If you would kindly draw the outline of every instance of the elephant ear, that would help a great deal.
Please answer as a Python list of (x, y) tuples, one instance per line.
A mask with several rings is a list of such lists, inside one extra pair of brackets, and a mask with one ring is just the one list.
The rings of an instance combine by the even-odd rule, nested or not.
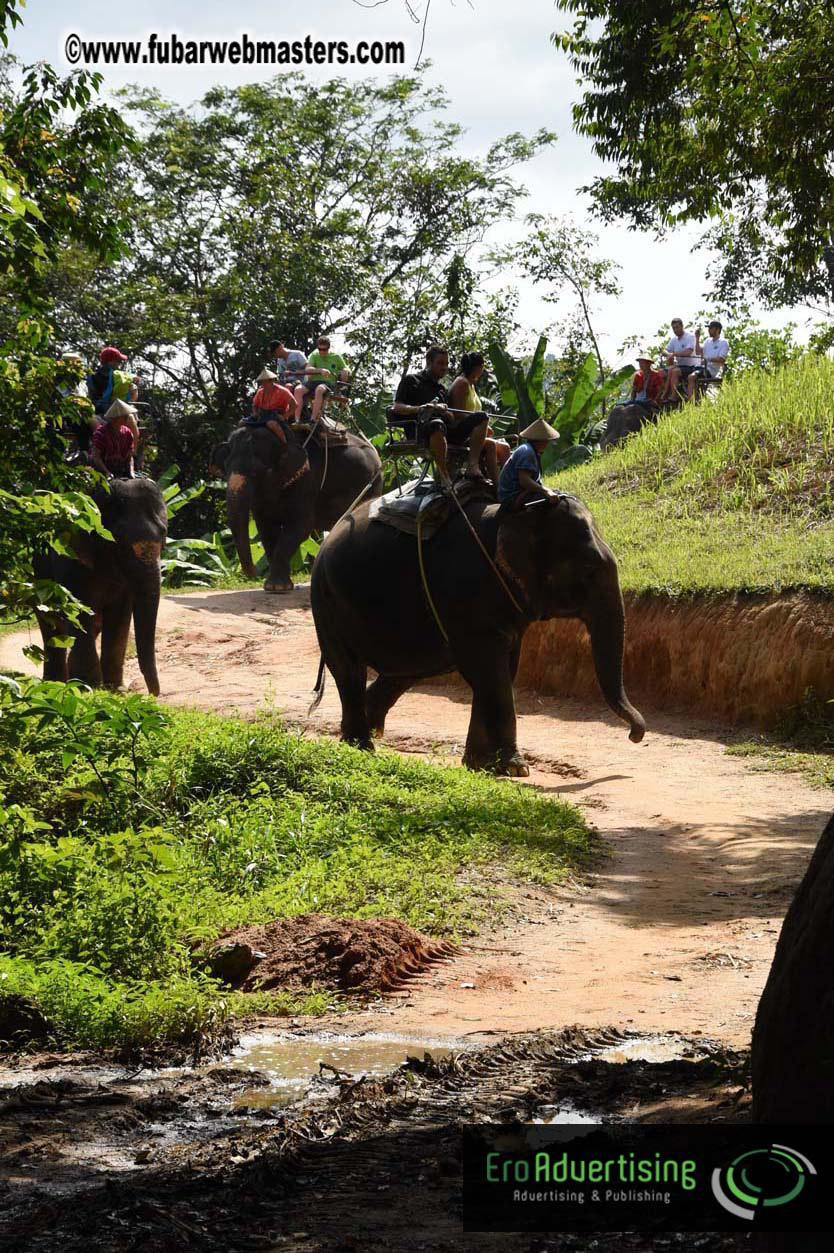
[(221, 473), (225, 473), (230, 447), (229, 442), (223, 442), (215, 447), (211, 453), (210, 462), (210, 470), (216, 467)]
[(536, 556), (537, 538), (542, 528), (543, 515), (549, 511), (548, 502), (538, 500), (504, 514), (499, 526), (496, 550), (496, 561), (500, 569), (511, 577), (521, 588), (529, 604), (535, 600), (537, 589), (537, 573)]

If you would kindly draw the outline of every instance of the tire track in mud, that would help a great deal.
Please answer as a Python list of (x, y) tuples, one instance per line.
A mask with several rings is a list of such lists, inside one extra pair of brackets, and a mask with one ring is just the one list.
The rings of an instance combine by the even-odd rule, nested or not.
[[(5, 1193), (0, 1223), (0, 1250), (75, 1253), (122, 1253), (139, 1248), (169, 1253), (186, 1249), (222, 1249), (227, 1253), (261, 1248), (354, 1251), (383, 1248), (402, 1253), (421, 1249), (518, 1249), (518, 1236), (464, 1235), (461, 1230), (461, 1124), (468, 1121), (541, 1120), (577, 1112), (636, 1121), (743, 1121), (748, 1117), (749, 1092), (746, 1057), (705, 1042), (672, 1039), (677, 1055), (665, 1061), (633, 1060), (624, 1055), (638, 1040), (615, 1030), (588, 1032), (571, 1027), (553, 1035), (533, 1034), (444, 1058), (413, 1058), (386, 1078), (366, 1079), (326, 1075), (317, 1081), (318, 1099), (272, 1112), (258, 1104), (259, 1078), (216, 1067), (204, 1076), (155, 1081), (159, 1092), (127, 1095), (119, 1085), (68, 1085), (61, 1111), (78, 1139), (86, 1119), (103, 1140), (132, 1122), (142, 1136), (150, 1119), (163, 1124), (190, 1117), (189, 1139), (117, 1171), (102, 1172), (103, 1185), (86, 1182), (69, 1194), (36, 1186)], [(41, 1132), (53, 1140), (53, 1157), (64, 1143), (52, 1108), (35, 1109), (23, 1099), (24, 1133), (36, 1144)], [(253, 1090), (252, 1107), (235, 1105), (236, 1118), (229, 1119), (229, 1099), (242, 1083)], [(600, 1253), (631, 1247), (618, 1232), (594, 1239)], [(585, 1246), (568, 1235), (534, 1245), (560, 1251)], [(691, 1250), (692, 1236), (663, 1237), (658, 1248)], [(698, 1245), (715, 1253), (739, 1246), (720, 1237)], [(640, 1249), (653, 1248), (650, 1237), (641, 1237)]]

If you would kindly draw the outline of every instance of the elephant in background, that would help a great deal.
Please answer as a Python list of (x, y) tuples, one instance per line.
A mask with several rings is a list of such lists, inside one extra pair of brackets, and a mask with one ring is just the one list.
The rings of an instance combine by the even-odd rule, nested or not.
[(629, 436), (638, 432), (647, 423), (656, 423), (659, 411), (652, 412), (638, 405), (617, 405), (611, 411), (608, 417), (605, 428), (600, 438), (600, 447), (603, 451), (614, 447), (625, 440)]
[(382, 487), (382, 464), (375, 448), (363, 437), (347, 432), (345, 443), (335, 443), (325, 450), (314, 437), (305, 446), (300, 434), (290, 428), (286, 444), (265, 427), (237, 427), (226, 442), (214, 449), (211, 460), (227, 478), (227, 507), (229, 523), (244, 573), (250, 578), (256, 577), (249, 537), (249, 520), (251, 512), (270, 565), (263, 588), (269, 592), (289, 592), (293, 586), (290, 570), (291, 561), (299, 546), (315, 531), (321, 532), (330, 529), (367, 486), (369, 497), (378, 496)]
[[(588, 627), (597, 676), (605, 700), (630, 727), (630, 740), (640, 742), (646, 729), (642, 716), (628, 701), (623, 686), (624, 611), (615, 558), (596, 530), (591, 514), (578, 499), (559, 494), (514, 510), (479, 500), (465, 506), (466, 516), (504, 579), (505, 588), (479, 548), (464, 519), (456, 509), (437, 534), (423, 544), (425, 577), (445, 638), (428, 603), (419, 568), (416, 538), (370, 518), (368, 506), (361, 506), (331, 531), (318, 553), (312, 575), (311, 600), (323, 662), (334, 676), (342, 703), (342, 739), (369, 748), (373, 737), (383, 734), (387, 712), (402, 693), (422, 679), (457, 670), (473, 689), (472, 710), (463, 764), (518, 776), (530, 773), (516, 744), (516, 717), (513, 688), (523, 636), (531, 622), (556, 617), (580, 618)], [(379, 676), (366, 688), (368, 667)], [(323, 668), (316, 691), (323, 692)]]
[[(123, 683), (123, 670), (131, 619), (133, 619), (138, 662), (150, 693), (158, 696), (160, 689), (155, 656), (155, 631), (161, 591), (160, 555), (167, 535), (167, 510), (160, 488), (150, 478), (111, 479), (108, 491), (93, 492), (103, 523), (114, 537), (112, 542), (96, 534), (79, 532), (73, 538), (74, 560), (51, 550), (35, 558), (35, 577), (58, 581), (90, 609), (77, 626), (52, 614), (37, 615), (44, 646), (43, 679), (58, 680), (79, 679), (93, 687), (119, 688)], [(69, 650), (48, 645), (55, 635), (72, 635), (74, 642)], [(101, 633), (101, 658), (97, 654), (96, 640)]]

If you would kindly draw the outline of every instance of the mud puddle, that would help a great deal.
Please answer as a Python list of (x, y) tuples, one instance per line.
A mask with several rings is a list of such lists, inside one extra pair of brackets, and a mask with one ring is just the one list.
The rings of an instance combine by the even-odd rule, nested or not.
[(243, 1035), (229, 1062), (233, 1067), (265, 1077), (269, 1085), (240, 1092), (234, 1099), (235, 1105), (264, 1108), (288, 1106), (294, 1102), (332, 1094), (332, 1081), (352, 1081), (383, 1076), (406, 1062), (409, 1057), (424, 1059), (427, 1055), (437, 1061), (465, 1048), (464, 1042), (435, 1039), (415, 1039), (393, 1034), (373, 1033), (357, 1036), (323, 1033), (301, 1037), (287, 1033)]
[[(704, 1040), (569, 1028), (557, 1033), (528, 1033), (459, 1050), (446, 1041), (388, 1036), (289, 1035), (261, 1033), (243, 1040), (231, 1063), (194, 1072), (94, 1084), (64, 1079), (5, 1091), (0, 1109), (0, 1253), (25, 1247), (28, 1253), (134, 1253), (138, 1247), (173, 1253), (192, 1249), (247, 1253), (257, 1248), (303, 1251), (380, 1248), (409, 1253), (418, 1248), (516, 1249), (512, 1237), (465, 1237), (461, 1227), (461, 1123), (482, 1121), (569, 1122), (602, 1120), (703, 1122), (745, 1120), (749, 1115), (748, 1057)], [(298, 1083), (302, 1098), (286, 1102), (287, 1087)]]
[(233, 1146), (249, 1127), (259, 1128), (288, 1107), (325, 1102), (346, 1085), (378, 1079), (398, 1069), (410, 1056), (432, 1064), (450, 1056), (456, 1042), (381, 1034), (353, 1037), (334, 1033), (296, 1034), (258, 1031), (242, 1037), (225, 1064), (138, 1070), (112, 1065), (38, 1062), (0, 1069), (0, 1185), (26, 1190), (41, 1188), (64, 1196), (106, 1179), (130, 1177), (193, 1152), (207, 1151), (211, 1146)]

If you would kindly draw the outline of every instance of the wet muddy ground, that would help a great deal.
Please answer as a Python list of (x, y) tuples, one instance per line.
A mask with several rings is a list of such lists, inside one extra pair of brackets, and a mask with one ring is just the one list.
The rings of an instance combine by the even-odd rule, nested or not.
[(523, 1034), (487, 1047), (453, 1048), (430, 1041), (264, 1033), (246, 1039), (226, 1063), (192, 1071), (127, 1072), (116, 1068), (51, 1065), (3, 1078), (0, 1101), (0, 1250), (47, 1253), (201, 1250), (431, 1250), (704, 1249), (720, 1251), (747, 1247), (735, 1237), (465, 1235), (462, 1230), (460, 1126), (468, 1121), (739, 1121), (749, 1116), (747, 1055), (677, 1035), (647, 1036), (571, 1029), (555, 1034)]

